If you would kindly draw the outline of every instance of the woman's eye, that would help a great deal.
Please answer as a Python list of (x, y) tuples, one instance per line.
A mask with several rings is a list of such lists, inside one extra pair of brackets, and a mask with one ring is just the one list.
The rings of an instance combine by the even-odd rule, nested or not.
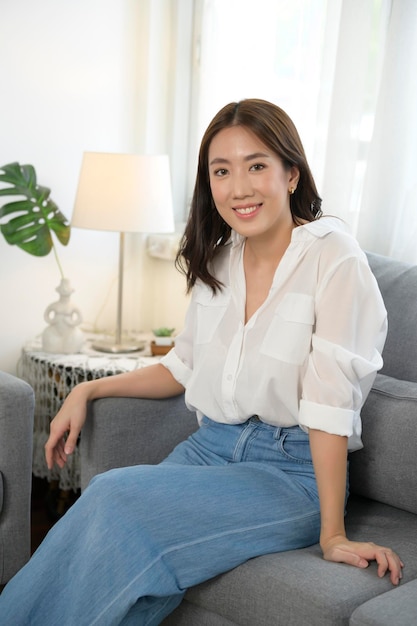
[(250, 169), (253, 171), (260, 171), (264, 169), (266, 167), (263, 164), (259, 163), (252, 165)]
[(221, 177), (227, 174), (227, 170), (223, 168), (219, 169), (214, 171), (215, 176), (217, 176)]

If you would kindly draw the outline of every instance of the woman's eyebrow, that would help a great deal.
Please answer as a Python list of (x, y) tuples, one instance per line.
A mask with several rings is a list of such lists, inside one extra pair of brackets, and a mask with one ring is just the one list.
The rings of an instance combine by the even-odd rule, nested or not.
[[(244, 157), (244, 161), (249, 161), (254, 160), (260, 158), (271, 158), (269, 157), (271, 156), (266, 153), (260, 152), (259, 152), (247, 155)], [(216, 164), (229, 164), (230, 162), (228, 159), (220, 157), (215, 157), (217, 158), (212, 159), (209, 164), (210, 166)]]
[(269, 158), (270, 156), (269, 154), (261, 152), (257, 152), (246, 156), (243, 160), (248, 161), (260, 158)]

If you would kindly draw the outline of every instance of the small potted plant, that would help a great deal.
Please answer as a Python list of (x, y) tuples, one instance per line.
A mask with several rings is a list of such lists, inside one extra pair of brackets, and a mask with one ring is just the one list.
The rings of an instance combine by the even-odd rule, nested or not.
[(173, 335), (175, 328), (161, 327), (153, 330), (154, 339), (151, 343), (151, 351), (153, 355), (163, 355), (167, 353), (173, 347), (174, 343)]

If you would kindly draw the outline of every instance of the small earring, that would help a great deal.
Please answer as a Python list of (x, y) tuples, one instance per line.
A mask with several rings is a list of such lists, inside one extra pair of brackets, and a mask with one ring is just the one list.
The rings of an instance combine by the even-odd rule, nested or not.
[(292, 195), (294, 194), (296, 189), (292, 187), (290, 188), (289, 189), (289, 194)]

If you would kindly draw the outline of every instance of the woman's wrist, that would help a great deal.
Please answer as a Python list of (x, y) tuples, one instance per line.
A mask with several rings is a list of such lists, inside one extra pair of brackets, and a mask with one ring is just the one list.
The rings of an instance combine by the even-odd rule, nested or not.
[(320, 536), (320, 541), (319, 539), (320, 546), (323, 552), (324, 552), (333, 544), (337, 543), (346, 539), (346, 534), (344, 530), (342, 530), (333, 533), (325, 532), (322, 529)]
[(70, 393), (74, 399), (76, 397), (81, 400), (81, 399), (87, 402), (94, 399), (98, 397), (97, 392), (97, 387), (96, 383), (99, 382), (94, 380), (92, 381), (85, 381), (78, 384), (72, 389)]

